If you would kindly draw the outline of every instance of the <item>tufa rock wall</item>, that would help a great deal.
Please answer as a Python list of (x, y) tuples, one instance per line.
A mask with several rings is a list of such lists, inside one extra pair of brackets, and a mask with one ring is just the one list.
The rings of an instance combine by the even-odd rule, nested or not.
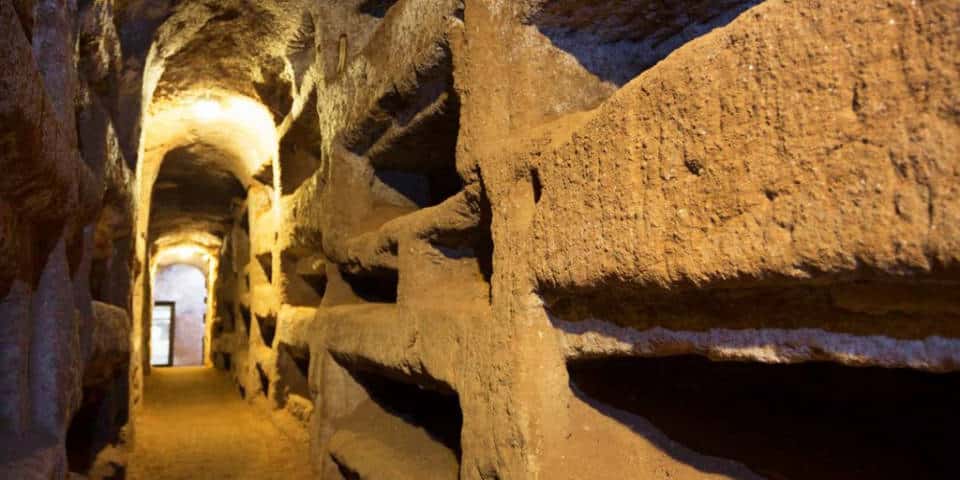
[[(910, 445), (934, 429), (946, 439), (956, 422), (934, 420), (957, 394), (960, 359), (957, 325), (958, 193), (957, 6), (950, 2), (891, 2), (869, 7), (808, 1), (718, 2), (562, 1), (395, 1), (306, 6), (286, 50), (291, 97), (271, 175), (249, 188), (221, 250), (213, 344), (214, 363), (234, 375), (240, 392), (309, 438), (321, 478), (755, 478), (950, 477), (949, 446), (938, 441)], [(853, 440), (864, 435), (884, 439), (864, 446)]]
[(133, 200), (131, 190), (133, 175), (119, 145), (114, 126), (117, 121), (117, 87), (121, 58), (111, 2), (0, 1), (0, 29), (4, 50), (0, 57), (0, 168), (4, 172), (0, 187), (0, 263), (0, 478), (63, 478), (71, 471), (85, 473), (101, 447), (117, 441), (126, 422), (130, 329), (129, 304)]

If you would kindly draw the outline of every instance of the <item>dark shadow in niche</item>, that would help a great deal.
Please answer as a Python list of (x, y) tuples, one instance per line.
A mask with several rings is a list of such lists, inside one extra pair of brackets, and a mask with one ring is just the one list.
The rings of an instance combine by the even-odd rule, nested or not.
[[(457, 394), (451, 390), (435, 390), (421, 385), (399, 381), (393, 378), (368, 371), (348, 370), (355, 380), (362, 385), (374, 402), (393, 415), (403, 419), (407, 423), (425, 431), (434, 439), (455, 453), (459, 462), (461, 454), (460, 438), (463, 418)], [(442, 385), (436, 381), (433, 386)]]
[(244, 209), (241, 213), (239, 217), (240, 223), (240, 228), (248, 238), (250, 229), (249, 224), (249, 217), (248, 210)]
[(428, 179), (424, 176), (416, 173), (406, 172), (394, 170), (375, 170), (374, 175), (380, 182), (394, 192), (398, 193), (411, 202), (420, 207), (430, 206), (430, 187)]
[(242, 320), (244, 324), (246, 334), (249, 337), (251, 330), (251, 313), (248, 307), (240, 304), (239, 309)]
[(253, 174), (253, 178), (264, 185), (271, 186), (273, 185), (273, 163), (268, 163), (261, 166), (258, 171)]
[(255, 256), (258, 262), (265, 274), (268, 283), (272, 283), (272, 252), (268, 252)]
[(308, 349), (298, 347), (285, 343), (278, 344), (278, 369), (280, 376), (280, 380), (285, 389), (287, 395), (292, 394), (307, 399), (311, 398), (309, 387), (310, 353)]
[(275, 315), (264, 315), (266, 316), (257, 315), (257, 319), (260, 332), (263, 342), (266, 346), (270, 347), (272, 346), (276, 331), (277, 320)]
[(352, 471), (348, 466), (342, 465), (334, 460), (337, 468), (344, 480), (361, 480), (360, 475), (356, 472)]
[(531, 182), (533, 191), (534, 199), (534, 204), (539, 203), (542, 196), (543, 190), (543, 184), (540, 177), (539, 171), (535, 168), (530, 170)]
[(327, 284), (327, 278), (325, 274), (317, 273), (300, 273), (299, 276), (314, 292), (318, 298), (322, 299), (325, 293)]
[(464, 231), (449, 231), (437, 232), (430, 242), (437, 252), (446, 258), (454, 260), (469, 258), (476, 259), (479, 270), (485, 283), (490, 284), (493, 272), (493, 246), (491, 230), (492, 212), (485, 190), (481, 185), (479, 196), (472, 203), (479, 216), (477, 227)]
[[(68, 464), (71, 472), (86, 473), (93, 466), (97, 456), (104, 448), (119, 441), (122, 429), (128, 422), (128, 379), (126, 371), (120, 371), (114, 379), (95, 386), (84, 388), (82, 404), (71, 419), (66, 436), (65, 443)], [(120, 465), (114, 465), (115, 471), (122, 472), (124, 468)]]
[(735, 460), (760, 475), (778, 479), (851, 479), (956, 478), (954, 433), (960, 428), (956, 407), (960, 401), (960, 374), (937, 374), (903, 369), (859, 368), (819, 362), (787, 365), (711, 361), (695, 355), (657, 358), (609, 358), (573, 361), (567, 365), (572, 389), (578, 397), (597, 410), (634, 429), (674, 458), (704, 471), (717, 472), (720, 466), (704, 464), (716, 460), (694, 453)]
[[(492, 208), (483, 183), (481, 181), (481, 188), (479, 205), (480, 209), (480, 215), (479, 234), (476, 239), (475, 247), (478, 257), (480, 268), (486, 282), (491, 285), (493, 270), (493, 259), (494, 247), (492, 237)], [(491, 288), (491, 298), (492, 296), (492, 286)]]
[(667, 2), (653, 2), (645, 0), (551, 0), (546, 2), (541, 10), (529, 18), (528, 22), (533, 25), (557, 47), (574, 56), (584, 68), (605, 81), (622, 86), (688, 42), (730, 22), (747, 9), (760, 4), (762, 0), (682, 0)]
[(294, 192), (319, 169), (322, 162), (322, 137), (319, 130), (319, 119), (317, 111), (317, 95), (315, 89), (311, 89), (308, 99), (300, 113), (280, 142), (280, 183), (282, 195), (287, 195)]
[(376, 169), (374, 174), (381, 183), (421, 208), (438, 205), (463, 189), (463, 183), (453, 164), (448, 164), (450, 168), (436, 168), (427, 172), (419, 173), (407, 171)]
[(345, 271), (341, 268), (340, 274), (344, 281), (348, 284), (355, 295), (368, 302), (379, 303), (396, 303), (399, 281), (398, 271), (393, 270), (382, 269), (375, 271), (358, 274), (352, 273)]
[(214, 355), (214, 366), (219, 369), (229, 372), (232, 367), (232, 355), (227, 352), (216, 352)]
[(280, 124), (286, 115), (291, 111), (293, 104), (293, 97), (291, 93), (293, 85), (285, 72), (286, 68), (285, 62), (280, 56), (275, 57), (268, 57), (260, 64), (260, 71), (264, 81), (260, 82), (253, 82), (254, 89), (261, 101), (271, 112), (276, 124)]
[(398, 0), (364, 0), (357, 8), (358, 12), (378, 18), (383, 18), (386, 16), (387, 12)]
[(228, 22), (236, 19), (241, 17), (242, 13), (238, 9), (229, 8), (218, 14), (212, 17), (207, 21), (207, 25), (223, 22)]
[(269, 378), (266, 374), (261, 365), (259, 363), (255, 364), (255, 365), (260, 383), (261, 391), (265, 397), (269, 398), (270, 388), (270, 382)]

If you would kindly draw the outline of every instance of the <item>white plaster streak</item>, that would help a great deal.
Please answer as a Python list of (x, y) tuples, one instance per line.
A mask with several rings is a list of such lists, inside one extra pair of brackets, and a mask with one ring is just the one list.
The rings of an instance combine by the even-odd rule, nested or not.
[(921, 339), (899, 339), (881, 335), (858, 335), (832, 332), (817, 328), (789, 329), (745, 329), (739, 330), (719, 328), (702, 331), (677, 331), (659, 327), (641, 331), (617, 326), (608, 322), (594, 319), (581, 322), (567, 322), (554, 319), (554, 324), (562, 330), (565, 351), (567, 358), (580, 358), (615, 355), (640, 356), (662, 356), (692, 354), (702, 355), (717, 360), (740, 361), (753, 361), (765, 363), (796, 363), (810, 361), (828, 361), (853, 366), (903, 367), (934, 372), (960, 371), (960, 339), (931, 336)]

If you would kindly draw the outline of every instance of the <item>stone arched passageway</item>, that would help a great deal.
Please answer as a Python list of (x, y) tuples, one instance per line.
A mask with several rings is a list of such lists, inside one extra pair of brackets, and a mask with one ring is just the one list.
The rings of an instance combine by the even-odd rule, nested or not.
[[(0, 0), (0, 152), (0, 478), (319, 478), (323, 479), (840, 478), (956, 478), (951, 441), (960, 423), (951, 406), (960, 393), (960, 187), (958, 102), (960, 9), (951, 0), (895, 0), (868, 7), (840, 2), (756, 0), (650, 2), (642, 0), (348, 0), (344, 1)], [(166, 295), (165, 273), (173, 264), (198, 269), (207, 295), (200, 367), (150, 369), (152, 305)]]

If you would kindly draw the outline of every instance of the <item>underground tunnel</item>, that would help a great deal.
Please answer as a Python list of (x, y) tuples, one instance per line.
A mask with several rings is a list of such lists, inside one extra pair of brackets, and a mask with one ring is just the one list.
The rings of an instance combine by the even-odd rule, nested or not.
[(810, 479), (958, 478), (953, 437), (960, 427), (960, 108), (960, 4), (952, 0), (892, 0), (874, 5), (808, 0), (341, 0), (0, 0), (0, 298), (0, 480), (321, 479), (325, 480)]

